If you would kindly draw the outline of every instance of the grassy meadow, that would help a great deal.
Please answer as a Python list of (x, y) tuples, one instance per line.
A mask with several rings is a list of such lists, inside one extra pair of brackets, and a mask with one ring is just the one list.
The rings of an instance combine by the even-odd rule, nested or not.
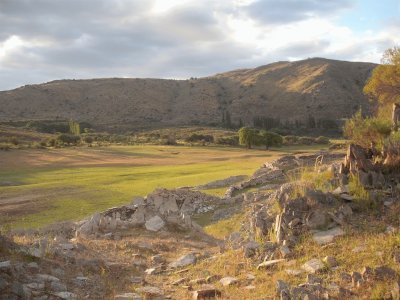
[[(277, 158), (282, 155), (289, 153), (316, 151), (322, 146), (304, 146), (290, 147), (268, 150), (248, 150), (240, 148), (218, 147), (147, 146), (136, 146), (84, 147), (57, 149), (37, 149), (4, 151), (0, 152), (0, 226), (15, 228), (38, 228), (54, 222), (68, 220), (78, 220), (95, 212), (104, 210), (110, 207), (128, 203), (136, 196), (143, 196), (151, 192), (156, 188), (174, 188), (184, 186), (194, 186), (235, 175), (250, 175), (263, 163)], [(223, 195), (225, 188), (207, 191), (216, 195)]]

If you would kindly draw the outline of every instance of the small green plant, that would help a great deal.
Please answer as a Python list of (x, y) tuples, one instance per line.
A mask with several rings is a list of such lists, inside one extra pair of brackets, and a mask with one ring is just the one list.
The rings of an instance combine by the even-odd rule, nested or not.
[(352, 195), (355, 199), (355, 202), (361, 207), (359, 208), (368, 209), (373, 208), (373, 202), (371, 198), (370, 194), (361, 183), (360, 179), (358, 175), (351, 174), (350, 176), (349, 183), (349, 190)]

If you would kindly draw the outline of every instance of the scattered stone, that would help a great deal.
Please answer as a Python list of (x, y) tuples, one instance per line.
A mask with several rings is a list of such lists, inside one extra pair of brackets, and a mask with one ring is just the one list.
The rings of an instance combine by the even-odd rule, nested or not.
[(146, 273), (148, 275), (155, 275), (157, 273), (157, 269), (155, 268), (150, 268), (148, 269), (147, 269), (143, 272)]
[(310, 260), (304, 264), (303, 264), (302, 268), (307, 272), (312, 273), (316, 273), (324, 269), (325, 267), (324, 263), (319, 259), (312, 259)]
[(307, 283), (312, 284), (322, 284), (323, 281), (322, 278), (319, 277), (314, 275), (315, 274), (307, 274)]
[(207, 300), (216, 298), (220, 298), (222, 294), (221, 293), (219, 290), (215, 289), (215, 287), (211, 286), (203, 286), (202, 288), (193, 292), (193, 299), (198, 300)]
[(59, 292), (54, 294), (56, 296), (64, 300), (74, 300), (78, 299), (76, 294), (70, 292), (64, 291), (63, 292)]
[(327, 214), (324, 210), (320, 209), (318, 209), (311, 212), (310, 213), (307, 217), (306, 220), (306, 225), (311, 229), (316, 229), (325, 227), (329, 221), (329, 218)]
[(50, 285), (52, 291), (57, 292), (63, 292), (67, 291), (67, 289), (66, 285), (58, 281), (52, 281)]
[(388, 279), (393, 279), (397, 278), (397, 274), (395, 270), (386, 266), (379, 266), (374, 269), (374, 275), (375, 275), (377, 279), (381, 280)]
[(349, 194), (350, 190), (349, 191), (349, 186), (347, 185), (343, 185), (345, 186), (340, 186), (333, 191), (332, 190), (332, 194), (337, 195), (345, 194)]
[(339, 236), (344, 234), (344, 232), (340, 227), (336, 227), (329, 230), (323, 231), (319, 231), (313, 234), (313, 238), (315, 242), (316, 242), (320, 245), (324, 245), (332, 242), (336, 236)]
[(138, 254), (134, 254), (132, 258), (132, 264), (137, 267), (145, 267), (147, 263), (146, 257), (145, 257), (142, 255)]
[(134, 276), (136, 277), (131, 277), (130, 280), (131, 283), (135, 284), (139, 284), (143, 283), (143, 278), (139, 276)]
[(179, 268), (194, 264), (195, 264), (197, 260), (196, 256), (192, 253), (190, 253), (183, 256), (182, 256), (175, 261), (169, 264), (169, 267), (172, 268)]
[(188, 278), (184, 277), (185, 278), (181, 278), (176, 280), (171, 283), (171, 285), (175, 286), (180, 285), (183, 283), (187, 282), (188, 280)]
[(55, 281), (59, 281), (61, 280), (56, 277), (46, 274), (37, 274), (37, 278), (42, 281), (49, 281), (47, 282)]
[(141, 293), (144, 298), (144, 299), (151, 300), (162, 300), (165, 298), (164, 295), (163, 291), (160, 288), (151, 286), (147, 286), (145, 287), (139, 288), (138, 287), (137, 292)]
[(326, 256), (323, 260), (323, 261), (329, 268), (333, 268), (338, 266), (337, 259), (336, 261), (335, 257), (330, 256)]
[(60, 244), (60, 248), (65, 251), (70, 251), (74, 249), (75, 249), (75, 245), (71, 243), (62, 243), (64, 244)]
[(249, 258), (249, 257), (253, 257), (256, 253), (259, 247), (260, 247), (259, 243), (258, 243), (254, 241), (249, 241), (251, 242), (246, 243), (245, 247), (244, 245), (244, 250), (245, 256)]
[(282, 246), (281, 246), (279, 250), (281, 255), (283, 258), (287, 258), (291, 253), (291, 252), (288, 246), (284, 245)]
[(352, 286), (356, 288), (360, 287), (364, 282), (364, 281), (361, 274), (358, 272), (353, 272), (351, 276), (352, 276)]
[(352, 282), (352, 275), (348, 274), (349, 273), (342, 272), (340, 275), (341, 280), (345, 282)]
[(39, 267), (37, 263), (36, 262), (32, 262), (27, 265), (27, 269), (31, 272), (37, 272), (39, 271)]
[(303, 271), (305, 270), (297, 269), (286, 269), (285, 271), (288, 275), (297, 276), (305, 272)]
[(124, 294), (119, 294), (114, 297), (115, 300), (141, 300), (142, 298), (139, 294), (133, 293), (122, 293)]
[(289, 284), (282, 280), (277, 280), (276, 285), (276, 294), (282, 298), (282, 294), (289, 296), (290, 294), (290, 288)]
[(160, 254), (158, 254), (151, 257), (151, 262), (154, 264), (161, 264), (166, 262), (166, 260), (164, 256)]
[(238, 279), (234, 277), (225, 277), (221, 279), (220, 282), (223, 286), (230, 286), (238, 283)]
[(353, 201), (354, 199), (354, 197), (348, 194), (341, 194), (340, 196), (343, 200), (348, 201)]
[(160, 230), (165, 226), (165, 222), (164, 221), (161, 217), (157, 216), (155, 216), (145, 222), (145, 227), (147, 230), (156, 232)]
[(9, 271), (11, 268), (11, 261), (4, 261), (0, 262), (0, 271)]
[(206, 278), (196, 278), (198, 279), (193, 279), (189, 281), (189, 284), (195, 285), (198, 284), (206, 284), (207, 282)]
[(9, 286), (9, 283), (4, 279), (0, 277), (0, 291), (5, 289), (5, 288)]
[(206, 278), (207, 283), (212, 283), (220, 280), (223, 277), (220, 275), (213, 274), (215, 275), (211, 275)]
[(275, 259), (277, 260), (273, 260), (265, 261), (261, 263), (257, 266), (257, 269), (267, 269), (276, 265), (285, 261), (287, 260), (285, 259)]

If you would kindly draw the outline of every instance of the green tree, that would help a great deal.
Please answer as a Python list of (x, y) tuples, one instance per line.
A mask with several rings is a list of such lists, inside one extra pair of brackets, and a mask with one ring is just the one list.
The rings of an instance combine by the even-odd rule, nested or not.
[(256, 145), (258, 144), (260, 139), (259, 138), (258, 132), (256, 129), (247, 127), (243, 127), (238, 130), (239, 137), (239, 143), (240, 145), (244, 145), (249, 149), (253, 146), (251, 145)]
[(283, 142), (283, 139), (281, 135), (272, 132), (266, 131), (265, 130), (260, 133), (261, 144), (265, 145), (266, 150), (267, 150), (272, 146), (281, 146)]
[(376, 67), (373, 71), (364, 88), (364, 93), (371, 97), (373, 99), (378, 101), (380, 112), (384, 114), (385, 117), (389, 117), (392, 105), (396, 103), (400, 104), (400, 47), (395, 47), (385, 51), (382, 58), (382, 64)]
[(80, 124), (79, 123), (72, 120), (70, 120), (69, 123), (70, 133), (74, 135), (79, 136), (81, 132), (80, 128)]

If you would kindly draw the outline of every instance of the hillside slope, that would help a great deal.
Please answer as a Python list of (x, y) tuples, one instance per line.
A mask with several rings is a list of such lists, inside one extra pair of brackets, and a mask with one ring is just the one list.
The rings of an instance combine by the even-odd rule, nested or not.
[(255, 117), (274, 118), (284, 122), (305, 121), (311, 116), (317, 119), (335, 120), (350, 116), (360, 107), (368, 108), (368, 101), (362, 93), (362, 87), (376, 65), (369, 63), (360, 63), (314, 58), (295, 62), (279, 62), (252, 69), (238, 70), (203, 78), (187, 80), (139, 79), (124, 79), (120, 78), (81, 80), (59, 80), (37, 85), (29, 85), (12, 90), (0, 92), (0, 121), (43, 119), (71, 119), (88, 122), (99, 128), (116, 129), (126, 129), (201, 124), (220, 124), (224, 115), (228, 112), (233, 124), (252, 124)]

